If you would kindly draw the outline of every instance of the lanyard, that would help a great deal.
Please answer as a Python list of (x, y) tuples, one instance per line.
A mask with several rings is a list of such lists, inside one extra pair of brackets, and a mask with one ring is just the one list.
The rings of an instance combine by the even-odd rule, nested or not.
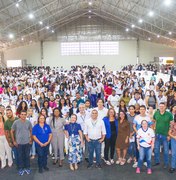
[(70, 124), (71, 132), (71, 134), (75, 134), (74, 133), (76, 127), (75, 124)]
[(82, 116), (83, 115), (80, 116), (84, 123), (86, 115)]
[(95, 121), (91, 121), (93, 128), (95, 128), (98, 121), (97, 120)]

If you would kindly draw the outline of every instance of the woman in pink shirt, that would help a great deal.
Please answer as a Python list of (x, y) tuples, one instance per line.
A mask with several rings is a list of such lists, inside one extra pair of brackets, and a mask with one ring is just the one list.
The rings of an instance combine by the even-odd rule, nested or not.
[(0, 113), (0, 153), (1, 165), (1, 169), (5, 168), (6, 166), (6, 154), (7, 156), (8, 162), (8, 166), (11, 167), (13, 163), (12, 158), (11, 152), (11, 148), (8, 143), (5, 135), (4, 124), (4, 119), (2, 115), (2, 113)]

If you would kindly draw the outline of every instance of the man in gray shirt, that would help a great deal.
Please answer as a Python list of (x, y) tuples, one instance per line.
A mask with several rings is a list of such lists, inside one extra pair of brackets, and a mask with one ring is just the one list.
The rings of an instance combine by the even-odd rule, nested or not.
[(28, 174), (30, 174), (30, 149), (32, 142), (32, 125), (30, 121), (26, 120), (27, 114), (28, 113), (24, 110), (23, 109), (20, 113), (20, 119), (16, 120), (13, 124), (11, 130), (11, 135), (14, 146), (17, 147), (18, 154), (19, 168), (19, 175), (22, 176), (25, 172)]

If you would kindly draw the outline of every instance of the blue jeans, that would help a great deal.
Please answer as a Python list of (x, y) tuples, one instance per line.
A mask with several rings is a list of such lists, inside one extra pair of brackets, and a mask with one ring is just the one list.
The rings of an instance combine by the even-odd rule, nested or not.
[(44, 147), (38, 146), (37, 144), (36, 149), (36, 150), (38, 157), (38, 165), (39, 169), (41, 169), (47, 167), (47, 158), (49, 151), (49, 145), (48, 145)]
[(96, 103), (97, 99), (97, 95), (95, 94), (91, 94), (91, 104), (93, 108), (97, 106), (97, 101)]
[(128, 155), (129, 153), (130, 157), (136, 157), (136, 146), (135, 142), (130, 142), (128, 150)]
[(35, 142), (33, 142), (30, 153), (32, 156), (35, 156), (36, 154)]
[(29, 144), (18, 144), (17, 151), (18, 155), (19, 169), (29, 169), (30, 167), (30, 151), (31, 145)]
[(97, 140), (90, 140), (92, 141), (88, 142), (89, 157), (89, 165), (92, 165), (93, 163), (93, 158), (94, 152), (95, 150), (96, 158), (96, 164), (99, 165), (101, 160), (101, 143)]
[(138, 163), (138, 167), (141, 168), (143, 163), (144, 158), (146, 157), (147, 167), (148, 169), (151, 168), (151, 161), (152, 151), (151, 147), (146, 147), (148, 148), (140, 146), (139, 153)]
[(176, 169), (176, 140), (172, 138), (171, 139), (171, 153), (172, 151), (171, 160), (171, 168), (172, 168)]
[(18, 154), (17, 148), (15, 146), (13, 147), (12, 148), (12, 152), (14, 156), (16, 167), (17, 165), (17, 169), (19, 169), (19, 165)]
[(163, 144), (164, 152), (164, 165), (167, 166), (168, 166), (169, 162), (169, 150), (168, 145), (167, 136), (159, 134), (156, 134), (155, 145), (154, 151), (155, 155), (154, 157), (155, 161), (155, 163), (160, 163), (160, 145)]

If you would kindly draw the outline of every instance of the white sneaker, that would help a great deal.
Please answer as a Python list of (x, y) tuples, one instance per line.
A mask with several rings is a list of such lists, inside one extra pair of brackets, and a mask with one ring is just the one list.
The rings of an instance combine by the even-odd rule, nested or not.
[(137, 164), (139, 163), (135, 162), (132, 167), (135, 168), (137, 168)]
[(117, 165), (121, 163), (121, 158), (119, 158), (116, 162)]
[(132, 160), (132, 158), (129, 158), (127, 161), (128, 164), (130, 164)]
[(105, 161), (106, 165), (110, 165), (112, 164), (108, 161)]
[(143, 165), (147, 167), (147, 162), (144, 162)]
[(110, 161), (111, 164), (114, 164), (114, 160), (112, 158)]

